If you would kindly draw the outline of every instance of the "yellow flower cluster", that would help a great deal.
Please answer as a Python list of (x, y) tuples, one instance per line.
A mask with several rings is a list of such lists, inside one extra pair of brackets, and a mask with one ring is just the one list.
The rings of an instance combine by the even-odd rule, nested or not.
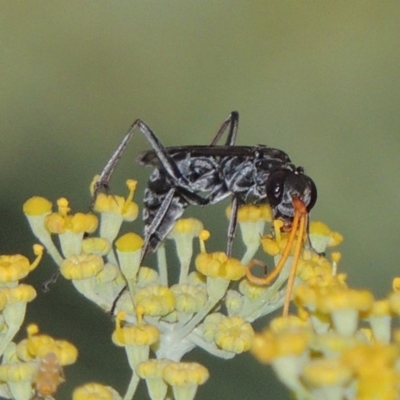
[[(132, 372), (131, 379), (123, 398), (132, 399), (140, 379), (145, 379), (151, 399), (165, 399), (170, 385), (175, 399), (194, 399), (197, 387), (207, 381), (208, 375), (206, 368), (196, 363), (183, 363), (180, 359), (195, 347), (199, 347), (216, 356), (227, 359), (250, 349), (254, 340), (254, 333), (251, 322), (280, 308), (283, 304), (293, 255), (297, 269), (291, 272), (292, 286), (299, 289), (296, 300), (301, 298), (300, 284), (304, 282), (312, 289), (312, 282), (333, 277), (334, 265), (312, 251), (301, 251), (305, 240), (305, 214), (301, 214), (301, 228), (294, 230), (290, 237), (280, 221), (271, 221), (271, 209), (265, 205), (251, 205), (240, 207), (238, 217), (242, 239), (246, 249), (241, 260), (229, 256), (223, 251), (207, 252), (205, 242), (211, 236), (199, 220), (193, 218), (179, 219), (167, 238), (175, 244), (178, 261), (169, 261), (163, 244), (157, 249), (157, 270), (143, 265), (146, 241), (134, 232), (120, 234), (122, 223), (134, 221), (138, 214), (138, 205), (132, 201), (137, 182), (127, 180), (128, 197), (99, 193), (92, 207), (100, 216), (89, 213), (72, 213), (68, 201), (64, 198), (57, 200), (57, 211), (53, 212), (51, 202), (36, 196), (24, 203), (24, 210), (32, 230), (55, 261), (63, 277), (71, 281), (77, 290), (106, 311), (115, 310), (117, 314), (112, 340), (116, 345), (124, 348)], [(90, 383), (76, 389), (73, 395), (73, 399), (118, 399), (122, 398), (113, 388), (96, 383)], [(56, 365), (53, 384), (39, 390), (45, 394), (54, 392), (61, 381), (61, 366), (66, 364), (61, 351), (53, 346), (46, 354), (34, 355), (42, 360), (43, 371), (46, 364)], [(330, 231), (325, 225), (310, 225), (310, 238), (314, 249), (323, 252), (327, 246), (336, 245), (340, 240), (339, 235)], [(267, 271), (268, 280), (261, 278), (261, 286), (254, 281), (250, 266), (266, 264), (252, 259), (260, 246), (275, 258), (278, 268)], [(317, 306), (311, 302), (312, 294), (300, 305), (304, 314), (320, 313), (329, 307), (320, 301)], [(171, 286), (168, 274), (171, 269), (180, 271), (178, 279)], [(266, 222), (273, 223), (273, 235), (264, 236)], [(32, 333), (28, 341), (31, 345), (41, 340), (39, 335)], [(303, 345), (291, 335), (292, 343), (287, 349)], [(282, 342), (270, 335), (271, 343), (280, 343), (277, 348), (285, 348)], [(0, 264), (0, 275), (16, 277), (15, 273), (3, 272)], [(5, 298), (12, 298), (10, 294), (4, 293)], [(345, 288), (338, 284), (336, 290)], [(197, 239), (200, 251), (195, 246)], [(18, 259), (18, 264), (27, 264)], [(334, 278), (340, 281), (341, 274)], [(93, 191), (97, 180), (92, 185)]]
[(47, 335), (40, 334), (37, 325), (30, 325), (28, 328), (28, 338), (23, 340), (17, 344), (12, 342), (8, 344), (3, 356), (2, 362), (0, 366), (0, 380), (6, 384), (11, 398), (17, 400), (29, 400), (35, 395), (45, 398), (53, 396), (56, 392), (60, 383), (64, 382), (62, 367), (68, 365), (72, 364), (76, 361), (78, 353), (76, 348), (68, 342), (63, 340), (57, 340)]
[[(395, 291), (384, 300), (375, 300), (371, 292), (347, 288), (344, 276), (321, 275), (312, 278), (295, 289), (294, 296), (295, 302), (299, 308), (299, 316), (274, 319), (268, 329), (256, 335), (252, 348), (253, 355), (263, 363), (271, 364), (280, 379), (295, 395), (299, 399), (330, 399), (334, 400), (351, 399), (363, 399), (397, 400), (400, 395), (400, 331), (391, 332), (391, 319), (400, 314), (400, 293)], [(397, 290), (396, 279), (393, 286)]]

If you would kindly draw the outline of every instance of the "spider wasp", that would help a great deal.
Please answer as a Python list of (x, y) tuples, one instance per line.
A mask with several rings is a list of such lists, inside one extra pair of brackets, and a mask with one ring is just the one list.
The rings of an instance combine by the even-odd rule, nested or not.
[[(304, 236), (306, 229), (308, 214), (315, 204), (317, 197), (317, 189), (312, 179), (305, 174), (303, 167), (296, 167), (285, 152), (265, 145), (249, 146), (235, 146), (239, 120), (239, 113), (233, 110), (224, 121), (209, 145), (194, 145), (175, 147), (164, 147), (155, 134), (147, 124), (139, 119), (133, 123), (120, 144), (107, 163), (94, 186), (93, 202), (101, 188), (107, 189), (112, 174), (129, 142), (136, 131), (140, 131), (151, 145), (152, 149), (139, 155), (137, 159), (140, 165), (153, 167), (144, 196), (143, 220), (145, 225), (144, 232), (144, 245), (142, 250), (141, 261), (149, 251), (155, 251), (173, 227), (175, 222), (189, 205), (209, 206), (231, 196), (232, 203), (231, 216), (228, 228), (226, 253), (230, 257), (237, 224), (238, 207), (244, 204), (259, 204), (268, 203), (271, 207), (274, 219), (283, 220), (285, 230), (294, 230), (292, 242), (297, 229), (303, 230), (298, 234)], [(226, 139), (223, 145), (218, 144), (226, 131)], [(252, 281), (249, 265), (246, 273)]]

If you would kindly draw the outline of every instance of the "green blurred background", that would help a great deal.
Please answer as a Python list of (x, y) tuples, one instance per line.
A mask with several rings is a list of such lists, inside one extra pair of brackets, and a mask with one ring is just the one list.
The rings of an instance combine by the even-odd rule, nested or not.
[[(241, 112), (238, 145), (264, 143), (287, 151), (296, 164), (304, 166), (318, 186), (319, 198), (311, 217), (321, 219), (344, 235), (340, 269), (347, 272), (351, 285), (370, 288), (379, 297), (390, 291), (391, 278), (399, 273), (400, 135), (400, 1), (127, 1), (0, 1), (0, 191), (0, 253), (23, 253), (32, 258), (31, 246), (35, 241), (21, 212), (22, 203), (32, 195), (43, 195), (53, 200), (67, 195), (74, 210), (88, 210), (88, 185), (94, 174), (99, 172), (131, 123), (137, 118), (145, 119), (166, 145), (207, 144), (221, 122), (232, 109)], [(62, 280), (47, 295), (41, 294), (29, 307), (27, 321), (37, 321), (46, 333), (70, 339), (81, 347), (79, 362), (66, 370), (67, 383), (62, 385), (59, 398), (69, 398), (72, 387), (89, 380), (100, 380), (123, 392), (130, 376), (123, 352), (110, 344), (111, 321), (104, 314), (76, 295), (70, 284)], [(238, 356), (234, 361), (219, 361), (197, 351), (188, 355), (187, 359), (198, 359), (210, 368), (212, 378), (199, 392), (197, 399), (285, 399), (289, 396), (266, 367), (259, 366), (249, 355)], [(138, 152), (150, 146), (138, 134), (118, 169), (112, 186), (115, 192), (124, 190), (123, 181), (132, 175), (142, 181), (135, 199), (140, 199), (149, 172), (133, 162)], [(216, 236), (225, 234), (224, 204), (190, 212), (200, 217)], [(55, 270), (48, 256), (29, 281), (36, 287)], [(142, 390), (138, 398), (147, 398)]]

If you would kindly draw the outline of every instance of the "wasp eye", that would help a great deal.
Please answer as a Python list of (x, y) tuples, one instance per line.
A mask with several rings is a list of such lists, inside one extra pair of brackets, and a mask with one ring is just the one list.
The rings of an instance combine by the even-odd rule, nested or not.
[(269, 203), (271, 206), (275, 206), (279, 205), (282, 199), (284, 188), (284, 183), (287, 176), (290, 171), (281, 169), (282, 170), (277, 170), (271, 173), (268, 178), (266, 184), (266, 191)]

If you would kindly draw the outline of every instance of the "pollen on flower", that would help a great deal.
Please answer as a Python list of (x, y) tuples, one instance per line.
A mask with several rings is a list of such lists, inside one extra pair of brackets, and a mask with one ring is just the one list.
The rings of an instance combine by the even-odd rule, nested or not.
[(121, 215), (127, 221), (132, 221), (136, 219), (138, 214), (138, 205), (132, 201), (134, 193), (136, 186), (136, 181), (132, 180), (128, 180), (127, 185), (129, 192), (127, 199), (121, 196), (114, 195), (110, 195), (103, 193), (99, 193), (95, 199), (94, 210), (101, 213), (115, 213)]
[(202, 326), (203, 332), (203, 336), (206, 341), (210, 342), (214, 341), (215, 334), (218, 328), (219, 324), (227, 318), (224, 314), (220, 313), (212, 313), (207, 316), (204, 321)]
[(307, 349), (313, 337), (311, 327), (308, 321), (303, 321), (299, 318), (294, 316), (280, 317), (273, 320), (269, 328), (257, 334), (253, 342), (251, 350), (252, 354), (262, 363), (269, 363), (280, 357), (289, 356), (300, 357)]
[(203, 230), (203, 226), (202, 222), (197, 219), (193, 218), (181, 218), (175, 223), (174, 227), (169, 235), (171, 237), (175, 236), (176, 235), (183, 234), (190, 235), (194, 237), (199, 236), (199, 235)]
[(147, 346), (151, 345), (159, 340), (160, 333), (158, 329), (154, 326), (150, 325), (144, 325), (138, 326), (130, 325), (122, 326), (122, 322), (126, 316), (122, 313), (119, 313), (116, 320), (116, 328), (112, 335), (112, 339), (115, 344), (119, 346)]
[[(400, 290), (395, 289), (395, 291), (389, 295), (389, 302), (392, 312), (393, 312), (397, 315), (400, 315)], [(395, 283), (392, 284), (395, 285)]]
[(202, 230), (199, 235), (199, 239), (202, 241), (207, 241), (210, 237), (210, 232), (207, 230)]
[(207, 369), (200, 364), (193, 362), (188, 362), (172, 363), (172, 362), (167, 364), (163, 371), (163, 377), (167, 383), (168, 383), (172, 386), (178, 386), (199, 385), (203, 384), (209, 378), (209, 374)]
[(225, 304), (229, 315), (235, 315), (239, 313), (242, 310), (244, 302), (243, 296), (235, 290), (228, 290), (225, 297)]
[(82, 241), (82, 252), (86, 254), (106, 255), (110, 252), (111, 248), (111, 244), (110, 243), (107, 239), (98, 237), (90, 237), (92, 238), (87, 238)]
[(241, 279), (245, 274), (245, 267), (241, 264), (239, 260), (232, 258), (228, 258), (225, 253), (221, 252), (216, 252), (212, 253), (199, 253), (195, 260), (195, 264), (198, 271), (207, 276), (215, 278), (222, 278), (227, 280), (231, 280), (235, 281)]
[(353, 376), (353, 370), (347, 366), (336, 357), (335, 359), (320, 359), (309, 362), (304, 368), (302, 372), (303, 377), (309, 385), (316, 387), (325, 386), (343, 386), (350, 381)]
[(396, 292), (400, 291), (400, 277), (395, 277), (392, 282), (392, 287), (394, 292)]
[(205, 304), (207, 300), (207, 293), (205, 287), (200, 285), (182, 284), (172, 285), (171, 289), (174, 294), (176, 300), (175, 307), (177, 311), (181, 312), (192, 313), (200, 311)]
[[(272, 221), (272, 212), (270, 206), (266, 204), (258, 205), (246, 204), (239, 207), (237, 218), (239, 222), (250, 222), (265, 221), (269, 222)], [(232, 207), (228, 206), (225, 212), (228, 219), (230, 219), (231, 215)]]
[(138, 235), (132, 232), (129, 232), (120, 237), (115, 243), (117, 249), (121, 252), (134, 252), (141, 249), (144, 243), (143, 239)]
[(17, 362), (19, 363), (4, 363), (0, 365), (0, 380), (3, 382), (9, 382), (32, 381), (36, 373), (36, 369), (34, 365), (27, 363)]
[(166, 365), (170, 363), (170, 361), (163, 359), (149, 359), (149, 360), (139, 363), (136, 369), (137, 374), (143, 379), (156, 378), (162, 378), (163, 370), (164, 369)]
[(302, 257), (299, 261), (298, 266), (298, 270), (297, 275), (301, 280), (306, 282), (312, 279), (319, 277), (323, 278), (332, 276), (332, 266), (330, 262), (324, 257), (322, 257), (315, 253), (310, 253), (307, 258), (305, 257), (306, 253), (304, 252)]
[(371, 376), (382, 368), (393, 367), (399, 355), (399, 347), (393, 344), (389, 345), (380, 343), (375, 343), (373, 344), (360, 344), (346, 350), (342, 355), (342, 359), (345, 364), (356, 370), (360, 374), (369, 374)]
[(265, 253), (270, 255), (274, 257), (274, 256), (278, 255), (283, 247), (280, 246), (278, 241), (270, 235), (266, 235), (261, 238), (261, 244), (263, 249)]
[(26, 215), (31, 216), (36, 216), (50, 214), (52, 209), (52, 203), (48, 200), (42, 197), (38, 196), (34, 196), (29, 199), (24, 203), (23, 207), (23, 211)]
[(89, 383), (75, 389), (72, 396), (72, 400), (112, 400), (117, 399), (116, 395), (115, 390), (110, 387), (97, 383)]
[(225, 318), (218, 326), (215, 335), (215, 341), (219, 347), (227, 351), (239, 354), (249, 350), (254, 337), (254, 330), (248, 322), (237, 316)]
[(97, 255), (93, 254), (80, 254), (82, 255), (74, 256), (70, 257), (64, 260), (61, 266), (60, 270), (62, 274), (66, 279), (75, 280), (87, 279), (96, 275), (103, 269), (104, 265), (103, 258)]
[(372, 306), (373, 302), (373, 296), (370, 292), (363, 290), (346, 289), (342, 288), (343, 289), (332, 289), (327, 291), (322, 295), (318, 298), (318, 302), (317, 306), (321, 312), (329, 313), (339, 309), (352, 308), (361, 311), (366, 311)]
[(357, 345), (359, 342), (358, 338), (351, 336), (349, 337), (343, 336), (338, 333), (334, 331), (329, 331), (328, 333), (316, 335), (314, 338), (313, 349), (314, 349), (322, 354), (326, 357), (331, 357), (335, 358), (340, 356), (344, 351)]
[(7, 288), (5, 287), (0, 290), (6, 296), (8, 304), (18, 302), (29, 302), (33, 300), (36, 296), (36, 290), (32, 286), (24, 284), (20, 284), (19, 286)]
[(268, 286), (262, 286), (251, 283), (249, 280), (246, 279), (239, 282), (239, 289), (242, 294), (247, 297), (251, 299), (258, 299), (265, 295), (268, 290)]
[(16, 254), (18, 255), (0, 255), (0, 282), (4, 283), (9, 282), (17, 281), (27, 276), (32, 269), (31, 265), (28, 259), (22, 255)]
[(152, 285), (150, 284), (156, 283), (159, 277), (159, 274), (154, 270), (148, 267), (142, 266), (139, 270), (137, 279), (138, 287), (142, 287)]
[(155, 316), (163, 316), (173, 311), (175, 304), (175, 297), (172, 291), (168, 287), (160, 285), (154, 285), (139, 290), (135, 295), (135, 302), (136, 306), (143, 306), (146, 315)]
[(97, 229), (98, 225), (98, 219), (94, 214), (88, 213), (87, 214), (81, 213), (77, 213), (72, 216), (72, 217), (70, 221), (70, 227), (71, 231), (75, 233), (79, 233), (83, 232), (90, 233), (94, 232)]
[(60, 364), (64, 366), (72, 364), (76, 361), (78, 354), (77, 348), (69, 342), (64, 340), (57, 340), (48, 335), (39, 334), (39, 327), (35, 324), (30, 324), (27, 329), (28, 338), (21, 341), (17, 346), (17, 354), (20, 359), (28, 361), (38, 358), (43, 358), (49, 353), (54, 353), (56, 356)]

